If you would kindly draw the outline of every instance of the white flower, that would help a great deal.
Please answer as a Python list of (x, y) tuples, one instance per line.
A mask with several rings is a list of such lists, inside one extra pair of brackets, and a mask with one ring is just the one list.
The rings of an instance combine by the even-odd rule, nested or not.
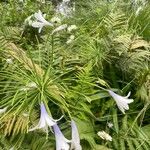
[(96, 134), (104, 140), (111, 141), (112, 141), (112, 137), (104, 131), (100, 131)]
[(68, 143), (70, 143), (70, 141), (64, 137), (64, 136), (59, 128), (57, 124), (55, 124), (54, 126), (53, 124), (54, 135), (55, 133), (56, 145), (56, 150), (69, 150), (69, 146), (70, 147)]
[(7, 109), (7, 107), (4, 107), (6, 108), (0, 109), (0, 114), (5, 113)]
[(109, 122), (107, 124), (109, 128), (112, 128), (113, 127), (113, 123)]
[(35, 17), (37, 21), (35, 21), (32, 23), (32, 27), (39, 28), (38, 32), (40, 33), (43, 27), (46, 26), (53, 26), (53, 24), (47, 21), (46, 21), (44, 17), (46, 16), (44, 14), (42, 17), (42, 13), (39, 9), (38, 13), (35, 13), (34, 16)]
[(72, 34), (67, 41), (66, 44), (70, 44), (75, 38), (74, 34), (73, 36)]
[(70, 31), (75, 30), (77, 29), (77, 26), (75, 25), (71, 25), (67, 28), (68, 32), (72, 32)]
[(54, 120), (53, 118), (49, 116), (47, 112), (44, 104), (42, 103), (41, 102), (40, 107), (41, 112), (40, 119), (38, 125), (31, 129), (29, 129), (29, 131), (33, 131), (34, 130), (43, 128), (43, 129), (47, 131), (48, 129), (48, 125), (50, 127), (56, 125), (56, 122), (60, 120), (62, 117), (58, 120)]
[(7, 58), (9, 59), (6, 59), (6, 62), (9, 64), (13, 64), (13, 62), (11, 58)]
[(52, 35), (53, 34), (59, 31), (63, 30), (67, 28), (67, 24), (62, 24), (64, 25), (61, 25), (56, 28), (52, 31)]
[(72, 131), (72, 135), (71, 146), (71, 150), (73, 149), (74, 150), (82, 150), (82, 148), (80, 144), (80, 140), (78, 130), (76, 125), (74, 121), (72, 119), (71, 123)]
[(120, 110), (120, 112), (121, 110), (123, 114), (125, 114), (125, 110), (128, 110), (129, 108), (128, 104), (132, 103), (133, 101), (133, 99), (128, 99), (129, 95), (130, 97), (131, 92), (130, 91), (126, 97), (124, 97), (119, 95), (110, 90), (108, 90), (109, 93), (113, 98), (116, 102), (117, 105)]
[(56, 9), (56, 13), (60, 14), (65, 17), (70, 17), (72, 14), (73, 8), (68, 5), (70, 1), (71, 0), (64, 0), (59, 4), (57, 5)]
[(53, 17), (52, 19), (51, 17), (51, 22), (54, 23), (61, 23), (61, 19), (58, 17)]

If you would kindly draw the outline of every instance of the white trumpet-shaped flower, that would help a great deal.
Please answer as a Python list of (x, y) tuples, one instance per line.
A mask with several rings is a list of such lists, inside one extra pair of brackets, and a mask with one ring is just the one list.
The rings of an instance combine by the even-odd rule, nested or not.
[(42, 102), (40, 105), (41, 114), (40, 115), (40, 119), (38, 125), (31, 129), (29, 129), (29, 131), (33, 131), (34, 130), (43, 128), (44, 129), (47, 131), (49, 125), (49, 127), (56, 125), (56, 122), (60, 120), (62, 117), (60, 119), (56, 120), (55, 120), (51, 117), (49, 115), (46, 110), (45, 106)]
[(74, 121), (72, 120), (71, 122), (72, 134), (71, 146), (71, 150), (82, 150), (82, 148), (80, 144), (80, 140), (78, 130), (76, 125)]
[(53, 26), (53, 24), (45, 20), (45, 15), (42, 15), (42, 13), (39, 9), (38, 13), (35, 13), (34, 16), (36, 19), (37, 20), (32, 23), (32, 27), (37, 28), (39, 28), (38, 32), (40, 33), (43, 27), (46, 26)]
[(54, 135), (55, 133), (56, 145), (56, 150), (69, 150), (70, 146), (69, 145), (70, 141), (64, 137), (64, 136), (59, 128), (57, 124), (55, 124), (54, 126), (53, 124)]
[(111, 141), (112, 141), (112, 137), (104, 131), (100, 131), (96, 134), (104, 140)]
[(128, 104), (132, 103), (133, 101), (133, 99), (128, 99), (129, 95), (130, 97), (131, 92), (129, 92), (127, 96), (124, 97), (117, 94), (110, 90), (108, 90), (109, 94), (112, 96), (115, 101), (117, 105), (120, 110), (120, 112), (121, 110), (123, 114), (125, 114), (125, 110), (128, 110), (129, 108)]

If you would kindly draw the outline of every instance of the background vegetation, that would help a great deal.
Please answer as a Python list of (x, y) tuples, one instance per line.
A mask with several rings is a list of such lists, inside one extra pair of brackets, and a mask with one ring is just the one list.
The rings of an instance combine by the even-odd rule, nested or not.
[[(55, 16), (55, 6), (48, 0), (44, 3), (34, 0), (27, 0), (23, 3), (16, 0), (0, 1), (0, 14), (1, 18), (0, 25), (0, 108), (7, 107), (7, 111), (1, 115), (0, 122), (0, 149), (7, 150), (11, 148), (22, 150), (53, 150), (55, 147), (55, 140), (51, 130), (48, 136), (41, 130), (37, 130), (33, 132), (28, 132), (29, 128), (38, 123), (40, 111), (39, 106), (40, 100), (45, 101), (53, 117), (57, 119), (63, 114), (64, 118), (58, 123), (66, 137), (70, 138), (70, 117), (74, 118), (78, 126), (82, 146), (84, 150), (105, 150), (109, 149), (118, 150), (150, 150), (150, 56), (150, 4), (148, 1), (108, 0), (75, 0), (75, 11), (71, 17), (63, 18), (61, 24), (76, 25), (78, 29), (70, 33), (64, 30), (52, 35), (53, 27), (43, 27), (41, 34), (38, 33), (38, 29), (25, 25), (25, 19), (39, 10), (47, 14), (46, 19), (50, 21), (51, 18)], [(122, 114), (118, 109), (115, 102), (104, 89), (112, 89), (121, 95), (125, 95), (131, 90), (131, 96), (134, 100), (126, 114)], [(103, 130), (110, 134), (113, 138), (112, 142), (102, 140), (96, 133)], [(72, 33), (76, 38), (67, 45), (66, 41)], [(30, 83), (36, 83), (37, 87), (35, 88), (29, 86)], [(113, 128), (108, 127), (109, 122), (113, 123)], [(138, 7), (142, 7), (139, 12)]]

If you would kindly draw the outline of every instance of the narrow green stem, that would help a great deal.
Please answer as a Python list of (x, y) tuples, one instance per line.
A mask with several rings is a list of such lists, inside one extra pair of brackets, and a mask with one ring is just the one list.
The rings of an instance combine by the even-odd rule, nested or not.
[(53, 64), (54, 59), (53, 54), (54, 56), (54, 35), (52, 35), (51, 38), (51, 64)]

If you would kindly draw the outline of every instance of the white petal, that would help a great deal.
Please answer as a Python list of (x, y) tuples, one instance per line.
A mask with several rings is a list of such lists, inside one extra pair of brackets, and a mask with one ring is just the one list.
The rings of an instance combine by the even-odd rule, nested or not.
[(121, 98), (117, 100), (116, 99), (116, 103), (122, 107), (127, 110), (129, 109), (127, 101), (122, 98)]
[(39, 128), (44, 128), (46, 126), (46, 122), (47, 123), (44, 115), (41, 115), (39, 123), (38, 127), (39, 125)]
[(72, 137), (71, 150), (73, 149), (76, 150), (82, 150), (80, 143), (80, 140), (78, 130), (76, 125), (74, 121), (72, 119), (71, 123), (72, 131)]
[(44, 24), (40, 22), (33, 22), (32, 25), (32, 27), (36, 28), (40, 28), (44, 26)]
[(60, 130), (57, 124), (56, 123), (53, 127), (55, 135), (56, 141), (56, 150), (69, 150), (69, 146), (70, 147), (68, 143), (69, 141), (70, 143), (70, 141), (66, 139)]
[(41, 31), (43, 27), (43, 26), (39, 28), (38, 33), (41, 33)]
[(42, 17), (42, 13), (39, 9), (39, 12), (34, 14), (34, 15), (37, 20), (38, 21), (44, 24), (44, 27), (46, 25), (53, 26), (53, 24), (52, 24), (47, 21), (46, 21), (44, 17), (47, 15), (45, 13)]
[(46, 126), (46, 122), (44, 116), (41, 116), (40, 119), (39, 123), (38, 124), (38, 125), (33, 128), (29, 129), (29, 131), (33, 131), (37, 129), (45, 128)]
[(63, 114), (59, 119), (55, 120), (56, 122), (61, 120), (64, 116)]
[(47, 124), (49, 124), (47, 125), (51, 127), (52, 126), (56, 124), (56, 122), (51, 118), (49, 117), (51, 116), (46, 115), (45, 118)]
[(121, 105), (117, 103), (117, 105), (120, 111), (124, 114), (125, 114), (125, 110), (124, 109)]
[(124, 97), (127, 98), (131, 95), (131, 90), (127, 95), (127, 96)]
[(34, 16), (37, 20), (41, 22), (45, 22), (46, 21), (44, 17), (43, 18), (42, 13), (39, 9), (38, 13), (35, 13)]
[(131, 99), (126, 99), (127, 103), (129, 104), (133, 102), (135, 100)]

